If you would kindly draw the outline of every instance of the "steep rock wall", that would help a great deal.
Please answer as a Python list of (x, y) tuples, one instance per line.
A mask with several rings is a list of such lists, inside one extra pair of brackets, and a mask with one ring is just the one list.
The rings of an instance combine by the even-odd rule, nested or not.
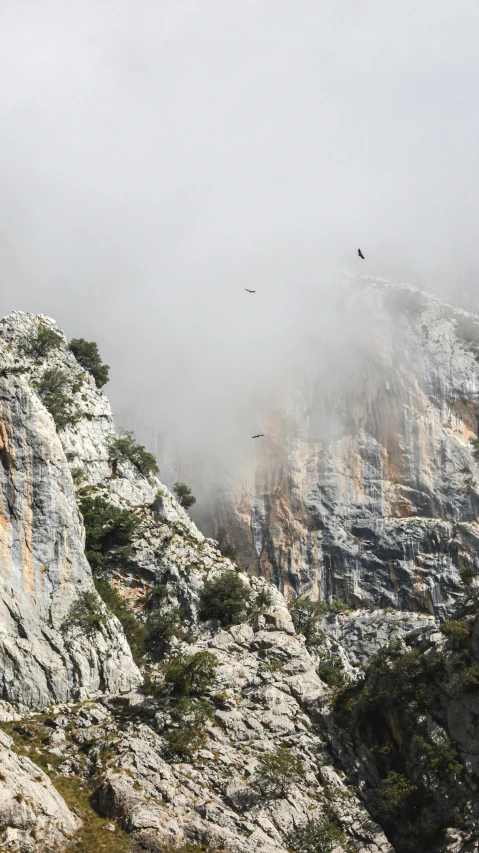
[(0, 673), (2, 698), (38, 709), (51, 703), (77, 699), (100, 690), (128, 690), (141, 680), (118, 620), (105, 616), (104, 628), (91, 640), (77, 631), (65, 631), (64, 626), (71, 606), (83, 592), (94, 589), (90, 568), (84, 556), (82, 523), (76, 508), (75, 491), (67, 461), (52, 418), (32, 389), (32, 378), (28, 375), (27, 360), (18, 356), (18, 346), (37, 320), (18, 313), (0, 324), (0, 362), (2, 373), (0, 380)]
[(462, 588), (460, 569), (469, 566), (477, 573), (478, 517), (478, 468), (469, 439), (478, 433), (479, 371), (479, 322), (476, 317), (446, 305), (413, 287), (366, 279), (358, 282), (343, 311), (363, 324), (362, 345), (358, 347), (354, 372), (346, 377), (332, 365), (317, 365), (318, 381), (306, 380), (284, 404), (284, 411), (268, 424), (254, 466), (237, 480), (242, 484), (225, 495), (212, 509), (212, 524), (217, 534), (236, 551), (238, 562), (275, 582), (287, 594), (309, 592), (315, 598), (344, 597), (350, 604), (421, 610), (440, 615), (449, 610)]

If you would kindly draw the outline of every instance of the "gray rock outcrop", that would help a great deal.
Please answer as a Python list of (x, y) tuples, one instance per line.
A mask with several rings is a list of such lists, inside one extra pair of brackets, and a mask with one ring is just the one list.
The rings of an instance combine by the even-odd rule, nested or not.
[(407, 285), (394, 285), (375, 278), (356, 279), (344, 308), (344, 319), (362, 328), (354, 364), (335, 372), (335, 358), (317, 367), (318, 381), (297, 379), (292, 400), (285, 391), (284, 412), (275, 416), (258, 450), (254, 469), (242, 472), (237, 488), (222, 494), (212, 509), (212, 525), (249, 571), (270, 579), (288, 595), (306, 592), (319, 599), (342, 598), (355, 606), (388, 606), (445, 616), (463, 590), (460, 572), (464, 569), (478, 573), (479, 467), (469, 440), (478, 436), (479, 396), (479, 319)]
[(36, 709), (57, 702), (78, 699), (101, 690), (127, 690), (141, 681), (119, 622), (105, 614), (104, 627), (91, 642), (77, 630), (65, 631), (65, 623), (71, 606), (86, 590), (94, 590), (90, 568), (84, 555), (84, 539), (82, 523), (76, 508), (75, 491), (68, 463), (53, 420), (33, 390), (36, 375), (45, 368), (21, 355), (21, 343), (37, 322), (37, 317), (15, 314), (0, 323), (0, 578), (0, 681), (2, 698)]

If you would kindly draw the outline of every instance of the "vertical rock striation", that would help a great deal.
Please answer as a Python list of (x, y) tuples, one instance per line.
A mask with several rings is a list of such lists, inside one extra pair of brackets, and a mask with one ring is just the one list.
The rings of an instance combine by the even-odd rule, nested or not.
[(253, 470), (242, 478), (242, 486), (225, 496), (212, 510), (214, 530), (221, 532), (248, 570), (271, 579), (287, 594), (308, 592), (315, 598), (342, 597), (352, 604), (418, 610), (440, 615), (449, 611), (462, 588), (460, 569), (478, 570), (478, 466), (469, 439), (477, 437), (479, 405), (479, 318), (447, 305), (409, 285), (395, 285), (379, 280), (365, 279), (358, 283), (344, 308), (345, 317), (356, 318), (360, 330), (353, 366), (317, 365), (318, 380), (305, 382), (294, 398), (284, 400), (284, 414), (272, 421)]

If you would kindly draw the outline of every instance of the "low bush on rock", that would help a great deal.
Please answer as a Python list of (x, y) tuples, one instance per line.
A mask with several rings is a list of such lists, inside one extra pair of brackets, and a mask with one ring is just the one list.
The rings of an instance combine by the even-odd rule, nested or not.
[(147, 628), (129, 609), (126, 603), (119, 593), (111, 586), (106, 577), (97, 575), (93, 576), (95, 587), (110, 613), (117, 617), (121, 624), (130, 647), (134, 660), (138, 665), (141, 661), (146, 650)]
[(66, 373), (58, 368), (53, 368), (45, 371), (39, 382), (37, 383), (36, 390), (43, 404), (52, 416), (58, 429), (63, 429), (69, 424), (74, 423), (79, 420), (79, 414), (72, 409), (73, 403)]
[(183, 698), (178, 704), (171, 714), (177, 725), (169, 730), (164, 736), (168, 752), (183, 759), (189, 759), (200, 748), (205, 745), (207, 739), (206, 728), (206, 721), (214, 716), (214, 707), (204, 699), (189, 699)]
[(148, 616), (147, 621), (147, 647), (158, 657), (163, 657), (170, 648), (172, 639), (175, 638), (188, 642), (193, 640), (193, 636), (189, 631), (185, 629), (182, 623), (182, 612), (180, 608), (173, 608), (165, 611), (158, 609), (153, 610)]
[(36, 329), (24, 338), (20, 345), (20, 349), (27, 355), (36, 359), (45, 359), (52, 350), (58, 349), (62, 341), (62, 336), (44, 325), (40, 320)]
[(159, 468), (156, 460), (153, 454), (146, 450), (144, 446), (135, 441), (132, 431), (125, 431), (122, 435), (109, 438), (109, 459), (113, 470), (116, 474), (118, 463), (127, 460), (145, 477), (159, 473)]
[(289, 847), (293, 853), (330, 853), (343, 845), (345, 841), (345, 836), (336, 813), (330, 806), (324, 809), (320, 818), (310, 821), (305, 825), (297, 829), (291, 833), (288, 839)]
[(97, 344), (94, 342), (89, 342), (82, 338), (78, 339), (72, 339), (69, 344), (69, 348), (82, 367), (92, 375), (98, 388), (102, 388), (109, 380), (109, 366), (102, 363)]
[(196, 499), (193, 495), (189, 486), (183, 482), (176, 482), (174, 486), (174, 492), (179, 503), (183, 508), (187, 509), (196, 503)]
[(101, 605), (101, 601), (97, 593), (93, 590), (85, 590), (72, 605), (64, 624), (64, 628), (78, 627), (89, 640), (105, 625), (106, 619), (104, 611)]
[(321, 629), (320, 624), (322, 618), (328, 611), (328, 607), (325, 602), (313, 601), (308, 597), (303, 597), (295, 599), (289, 606), (289, 609), (293, 623), (296, 632), (302, 634), (305, 638), (307, 647), (311, 649), (322, 644), (324, 639), (324, 633)]
[(80, 507), (84, 522), (86, 533), (85, 554), (92, 568), (97, 569), (103, 566), (108, 555), (118, 558), (128, 558), (132, 553), (132, 542), (140, 524), (140, 520), (130, 510), (118, 508), (103, 498), (87, 496), (81, 499)]
[(191, 654), (181, 653), (170, 661), (165, 672), (165, 682), (171, 685), (174, 693), (180, 696), (201, 696), (212, 684), (219, 661), (213, 653), (206, 651), (202, 651)]
[(327, 651), (321, 658), (316, 668), (317, 673), (320, 679), (330, 687), (335, 688), (341, 688), (346, 686), (350, 683), (350, 679), (344, 669), (340, 656), (331, 651)]
[(440, 626), (441, 632), (452, 639), (455, 645), (463, 646), (470, 637), (470, 629), (462, 620), (445, 620)]
[(263, 588), (256, 596), (254, 603), (254, 608), (259, 611), (263, 611), (267, 609), (273, 605), (273, 600), (272, 593), (268, 589)]
[(379, 811), (382, 816), (387, 822), (396, 821), (402, 818), (405, 820), (412, 804), (413, 798), (417, 791), (417, 786), (413, 785), (404, 775), (395, 771), (390, 771), (386, 778), (382, 780), (381, 788), (375, 789), (379, 797)]
[(279, 747), (272, 753), (266, 753), (260, 756), (256, 780), (263, 797), (267, 799), (276, 799), (286, 797), (294, 784), (298, 784), (304, 779), (305, 771), (303, 762), (297, 758), (294, 752), (290, 749)]
[(229, 570), (214, 578), (205, 582), (202, 593), (202, 603), (200, 614), (201, 620), (217, 619), (223, 627), (243, 622), (247, 615), (247, 609), (251, 596), (251, 592), (249, 587), (234, 570)]

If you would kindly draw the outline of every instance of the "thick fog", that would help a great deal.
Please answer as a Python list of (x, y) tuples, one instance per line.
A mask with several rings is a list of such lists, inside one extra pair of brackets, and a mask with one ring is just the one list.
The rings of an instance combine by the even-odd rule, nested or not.
[(477, 230), (479, 195), (478, 142), (479, 6), (475, 0), (404, 0), (400, 3), (383, 0), (202, 0), (108, 0), (2, 0), (0, 7), (0, 258), (2, 315), (15, 308), (53, 315), (69, 336), (96, 340), (111, 369), (110, 397), (121, 423), (135, 426), (161, 456), (163, 439), (184, 457), (204, 453), (206, 459), (250, 452), (250, 436), (263, 430), (269, 412), (278, 405), (286, 375), (330, 357), (350, 365), (353, 330), (344, 325), (336, 302), (345, 276), (358, 273), (408, 281), (451, 298), (475, 298), (479, 265)]

